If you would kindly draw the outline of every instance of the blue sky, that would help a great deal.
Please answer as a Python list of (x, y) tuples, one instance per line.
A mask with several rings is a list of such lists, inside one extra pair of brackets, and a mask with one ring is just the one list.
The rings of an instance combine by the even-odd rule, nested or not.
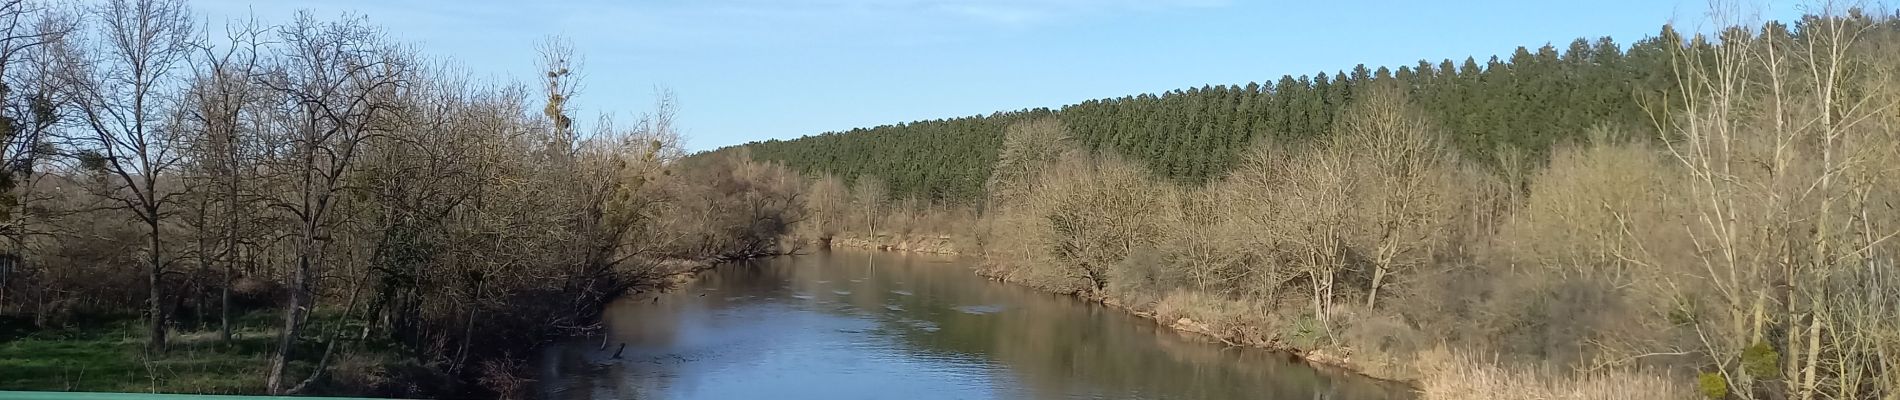
[[(1564, 45), (1576, 37), (1611, 36), (1626, 45), (1673, 20), (1686, 29), (1706, 24), (1706, 1), (1642, 0), (1311, 1), (1179, 0), (419, 0), (196, 0), (191, 4), (212, 21), (253, 14), (265, 22), (285, 22), (300, 8), (325, 16), (355, 12), (386, 28), (392, 37), (464, 65), (471, 72), (500, 81), (534, 79), (535, 47), (551, 34), (570, 38), (585, 59), (583, 91), (575, 102), (582, 122), (604, 112), (627, 117), (650, 109), (657, 88), (670, 88), (680, 102), (679, 121), (693, 150), (896, 122), (970, 115), (1032, 107), (1054, 107), (1090, 99), (1213, 84), (1274, 80), (1280, 76), (1349, 69), (1354, 65), (1410, 65), (1418, 60), (1506, 54), (1517, 46)], [(1764, 3), (1745, 5), (1766, 18), (1787, 18), (1797, 6)]]

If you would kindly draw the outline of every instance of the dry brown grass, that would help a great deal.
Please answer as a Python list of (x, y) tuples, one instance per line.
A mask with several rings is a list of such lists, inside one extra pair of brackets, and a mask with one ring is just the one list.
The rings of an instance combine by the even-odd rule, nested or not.
[(1580, 373), (1554, 373), (1536, 369), (1511, 367), (1438, 348), (1420, 353), (1416, 362), (1424, 373), (1418, 384), (1424, 399), (1496, 400), (1677, 400), (1698, 398), (1686, 382), (1660, 374), (1643, 371), (1621, 370)]
[(346, 388), (355, 388), (367, 391), (375, 391), (382, 390), (391, 385), (399, 384), (397, 378), (389, 368), (396, 361), (387, 355), (372, 354), (353, 352), (346, 352), (339, 355), (329, 378), (336, 386)]
[(1167, 293), (1155, 306), (1155, 317), (1165, 324), (1173, 324), (1180, 328), (1213, 335), (1232, 343), (1265, 344), (1271, 338), (1266, 327), (1270, 326), (1272, 312), (1268, 306), (1249, 300), (1224, 298), (1220, 296), (1192, 290), (1178, 290)]

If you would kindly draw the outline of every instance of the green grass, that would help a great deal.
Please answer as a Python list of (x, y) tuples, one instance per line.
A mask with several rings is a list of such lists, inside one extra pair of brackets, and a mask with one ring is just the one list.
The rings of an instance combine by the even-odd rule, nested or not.
[[(0, 343), (0, 390), (19, 390), (226, 394), (255, 394), (263, 392), (268, 361), (275, 344), (274, 317), (268, 314), (257, 314), (238, 319), (232, 343), (219, 343), (216, 331), (174, 332), (168, 352), (155, 357), (144, 354), (146, 339), (141, 320), (123, 319), (72, 328), (36, 331)], [(308, 371), (308, 364), (293, 364), (293, 369)]]
[(1304, 314), (1281, 326), (1279, 335), (1289, 345), (1299, 350), (1308, 351), (1315, 350), (1331, 343), (1331, 338), (1324, 321), (1319, 320), (1310, 314)]

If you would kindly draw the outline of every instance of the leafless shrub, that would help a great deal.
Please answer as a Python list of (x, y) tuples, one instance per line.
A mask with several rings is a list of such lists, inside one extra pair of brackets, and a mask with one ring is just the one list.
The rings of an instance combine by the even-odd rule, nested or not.
[(1170, 188), (1156, 183), (1143, 171), (1111, 156), (1090, 157), (1079, 151), (1070, 151), (1034, 177), (1038, 189), (1026, 195), (1024, 203), (997, 213), (1002, 230), (1022, 235), (1019, 247), (999, 248), (995, 255), (1013, 254), (1014, 258), (991, 258), (1031, 272), (1027, 276), (1047, 281), (1045, 286), (1092, 294), (1102, 294), (1109, 282), (1108, 270), (1126, 260), (1138, 250), (1155, 248), (1164, 240), (1167, 228), (1176, 220), (1176, 193)]
[(1417, 112), (1398, 88), (1380, 85), (1372, 88), (1343, 115), (1340, 129), (1326, 149), (1347, 175), (1343, 190), (1349, 210), (1339, 239), (1368, 263), (1372, 271), (1365, 298), (1368, 309), (1375, 307), (1381, 291), (1391, 276), (1409, 272), (1433, 263), (1450, 245), (1451, 232), (1468, 194), (1466, 187), (1475, 183), (1465, 175), (1458, 159), (1434, 125)]
[(535, 381), (521, 376), (521, 362), (514, 359), (505, 357), (499, 359), (484, 361), (482, 365), (482, 376), (479, 381), (483, 386), (503, 399), (509, 399), (522, 398), (528, 395), (529, 386)]
[(801, 228), (806, 231), (801, 235), (826, 245), (837, 235), (846, 228), (846, 221), (852, 213), (849, 208), (850, 200), (850, 192), (841, 178), (828, 174), (814, 178), (806, 192), (805, 203), (803, 207), (808, 216)]
[(680, 190), (677, 208), (665, 225), (685, 236), (671, 254), (682, 258), (732, 260), (781, 254), (787, 250), (780, 246), (793, 225), (805, 219), (804, 192), (806, 185), (799, 176), (780, 164), (755, 162), (743, 154), (724, 154), (708, 160), (699, 160), (700, 164), (687, 169)]

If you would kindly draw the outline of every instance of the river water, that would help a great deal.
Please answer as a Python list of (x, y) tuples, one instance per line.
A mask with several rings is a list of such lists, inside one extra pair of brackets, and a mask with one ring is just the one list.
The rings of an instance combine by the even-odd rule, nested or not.
[(987, 280), (973, 274), (971, 263), (956, 258), (895, 253), (838, 251), (725, 266), (706, 272), (685, 288), (657, 296), (631, 297), (611, 304), (604, 316), (607, 336), (550, 346), (539, 359), (541, 397), (559, 399), (1399, 399), (1413, 397), (1402, 387), (1307, 366), (1275, 352), (1213, 344), (1111, 308)]

